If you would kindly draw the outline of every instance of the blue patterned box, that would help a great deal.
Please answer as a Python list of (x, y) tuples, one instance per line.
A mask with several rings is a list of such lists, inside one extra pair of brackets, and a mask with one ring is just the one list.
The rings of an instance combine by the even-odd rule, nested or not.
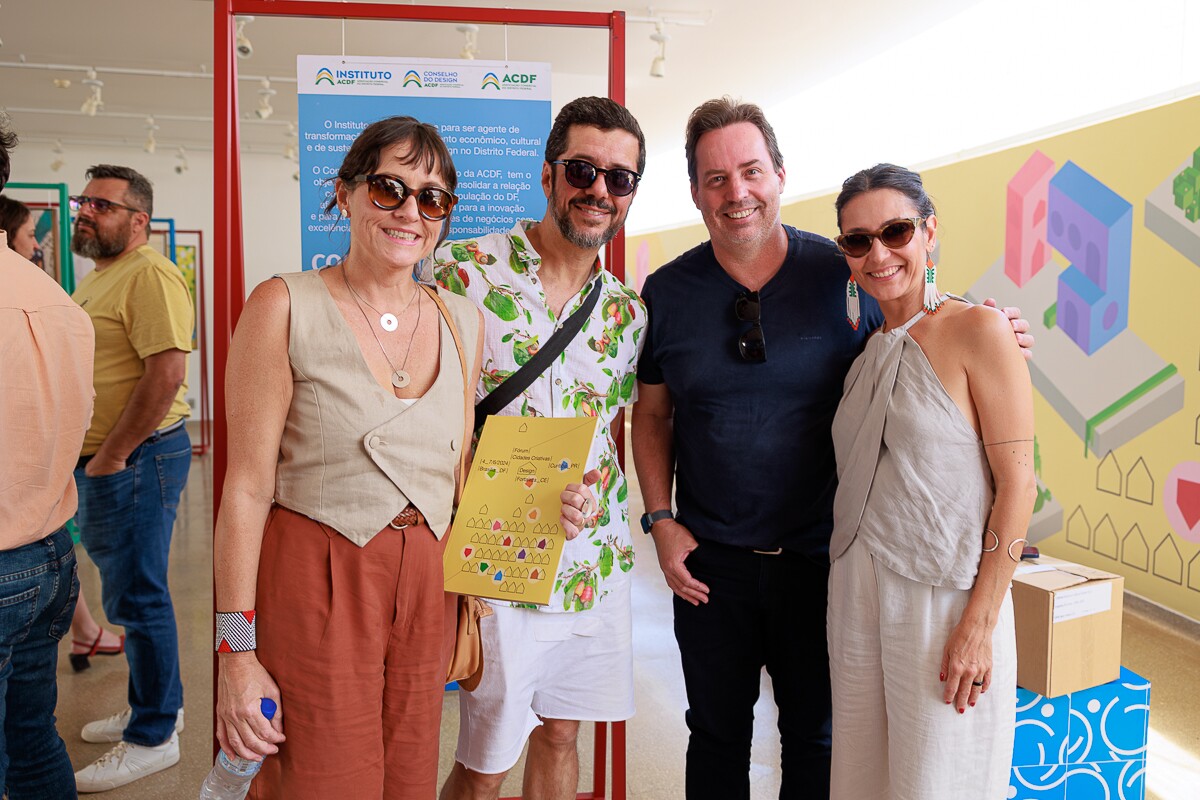
[(1047, 698), (1018, 687), (1016, 734), (1008, 800), (1143, 800), (1145, 793), (1144, 776), (1149, 717), (1150, 682), (1122, 666), (1119, 680), (1056, 698)]

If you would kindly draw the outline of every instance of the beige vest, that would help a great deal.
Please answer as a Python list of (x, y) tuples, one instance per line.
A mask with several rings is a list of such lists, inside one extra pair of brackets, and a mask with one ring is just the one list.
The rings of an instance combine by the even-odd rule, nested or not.
[[(445, 319), (441, 319), (439, 373), (434, 385), (410, 406), (376, 382), (350, 329), (316, 270), (280, 275), (290, 291), (289, 359), (293, 377), (293, 396), (283, 432), (276, 474), (275, 499), (279, 504), (332, 527), (362, 548), (409, 503), (422, 511), (435, 535), (442, 537), (450, 524), (454, 493), (454, 476), (464, 435), (464, 383), (458, 352)], [(439, 290), (463, 341), (468, 365), (473, 364), (478, 341), (479, 313), (465, 298)]]

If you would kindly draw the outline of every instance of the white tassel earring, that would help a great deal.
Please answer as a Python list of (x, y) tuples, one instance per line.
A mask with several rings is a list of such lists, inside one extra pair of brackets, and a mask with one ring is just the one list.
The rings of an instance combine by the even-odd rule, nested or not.
[(854, 278), (852, 277), (847, 281), (846, 290), (846, 309), (847, 319), (852, 328), (857, 331), (861, 320), (859, 293), (859, 288)]
[(939, 309), (944, 301), (937, 288), (936, 283), (936, 267), (930, 255), (927, 259), (927, 263), (925, 271), (925, 279), (924, 296), (923, 301), (926, 314), (935, 314)]

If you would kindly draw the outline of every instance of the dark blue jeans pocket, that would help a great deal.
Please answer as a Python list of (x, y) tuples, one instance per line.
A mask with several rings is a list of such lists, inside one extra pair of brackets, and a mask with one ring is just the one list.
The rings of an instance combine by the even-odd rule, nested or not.
[[(67, 600), (59, 610), (51, 622), (48, 633), (54, 639), (60, 641), (70, 628), (74, 610), (77, 603), (80, 590), (80, 585), (77, 574), (78, 565), (73, 550), (69, 558), (69, 587), (60, 587), (60, 591), (64, 588), (70, 589), (66, 595)], [(60, 576), (64, 570), (60, 569)]]
[(154, 459), (161, 492), (161, 501), (163, 509), (176, 509), (183, 489), (186, 484), (192, 456), (191, 447), (187, 449), (175, 452), (156, 455)]
[(14, 585), (0, 584), (0, 651), (3, 655), (3, 659), (0, 663), (0, 670), (6, 668), (11, 658), (13, 646), (25, 640), (36, 617), (41, 588), (39, 584), (29, 585), (37, 579), (31, 575), (28, 579), (13, 581)]
[(120, 547), (122, 532), (130, 530), (135, 524), (135, 488), (137, 484), (137, 466), (130, 466), (119, 472), (108, 475), (93, 477), (86, 476), (83, 470), (76, 470), (76, 481), (78, 486), (80, 507), (78, 516), (81, 540), (94, 559), (96, 551), (104, 551), (107, 546)]

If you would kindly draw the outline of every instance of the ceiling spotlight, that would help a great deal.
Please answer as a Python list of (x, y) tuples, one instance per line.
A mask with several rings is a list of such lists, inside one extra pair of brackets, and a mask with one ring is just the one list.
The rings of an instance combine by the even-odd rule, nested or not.
[(65, 164), (63, 157), (64, 151), (62, 143), (60, 139), (56, 139), (51, 149), (55, 157), (50, 164), (50, 169), (55, 172), (59, 171)]
[(174, 168), (175, 173), (181, 175), (189, 169), (186, 152), (184, 146), (179, 146), (176, 155), (177, 162)]
[(235, 35), (235, 47), (238, 58), (249, 59), (253, 54), (253, 48), (252, 44), (245, 33), (245, 26), (249, 23), (254, 21), (254, 16), (241, 16), (237, 18), (237, 25)]
[(665, 77), (666, 49), (666, 44), (670, 37), (663, 30), (663, 22), (655, 22), (655, 32), (650, 35), (651, 40), (657, 43), (660, 48), (658, 55), (653, 59), (650, 71), (651, 77), (661, 78)]
[(72, 85), (72, 81), (69, 79), (61, 78), (53, 79), (53, 84), (55, 88), (62, 89), (67, 89)]
[(157, 143), (155, 137), (155, 131), (160, 128), (155, 122), (153, 117), (147, 117), (145, 126), (147, 133), (147, 137), (143, 147), (144, 151), (149, 154), (155, 154)]
[(290, 120), (287, 124), (285, 136), (287, 140), (283, 153), (283, 157), (290, 161), (298, 161), (298, 136), (296, 124)]
[(80, 83), (89, 88), (90, 93), (81, 106), (80, 111), (87, 116), (95, 116), (99, 110), (102, 110), (104, 105), (101, 94), (104, 83), (97, 78), (97, 72), (93, 69), (89, 69), (86, 78)]
[(271, 86), (269, 78), (263, 78), (261, 82), (261, 88), (258, 90), (259, 100), (255, 113), (259, 119), (266, 120), (272, 116), (274, 110), (271, 104), (271, 98), (278, 93)]
[(474, 24), (463, 24), (456, 27), (459, 32), (464, 34), (465, 42), (463, 47), (458, 57), (465, 60), (473, 60), (478, 51), (477, 42), (477, 34), (479, 30), (479, 26)]

